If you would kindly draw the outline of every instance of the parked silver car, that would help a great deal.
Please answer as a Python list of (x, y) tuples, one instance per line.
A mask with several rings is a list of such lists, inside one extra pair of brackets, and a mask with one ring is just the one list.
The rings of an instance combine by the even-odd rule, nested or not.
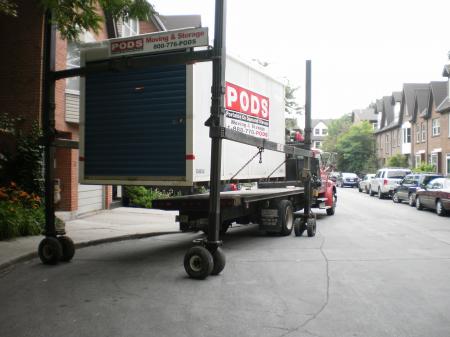
[(366, 174), (359, 183), (358, 188), (359, 192), (364, 192), (368, 194), (369, 192), (369, 187), (371, 179), (375, 178), (375, 174)]

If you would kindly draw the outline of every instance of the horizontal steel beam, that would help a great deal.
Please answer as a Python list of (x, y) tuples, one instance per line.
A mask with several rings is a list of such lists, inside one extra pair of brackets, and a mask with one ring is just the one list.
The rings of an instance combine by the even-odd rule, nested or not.
[(314, 157), (314, 153), (312, 151), (299, 148), (296, 147), (270, 141), (241, 133), (227, 128), (221, 127), (216, 130), (215, 134), (219, 135), (223, 138), (229, 140), (254, 146), (256, 147), (278, 152), (281, 152), (295, 156)]
[(53, 72), (52, 76), (54, 80), (58, 80), (71, 77), (82, 76), (86, 76), (87, 73), (92, 72), (119, 71), (129, 69), (137, 69), (152, 66), (178, 64), (187, 64), (210, 61), (213, 59), (213, 49), (208, 49), (204, 50), (184, 52), (176, 52), (156, 54), (151, 54), (135, 56), (128, 56), (113, 58), (106, 60), (91, 62), (84, 67), (63, 70)]

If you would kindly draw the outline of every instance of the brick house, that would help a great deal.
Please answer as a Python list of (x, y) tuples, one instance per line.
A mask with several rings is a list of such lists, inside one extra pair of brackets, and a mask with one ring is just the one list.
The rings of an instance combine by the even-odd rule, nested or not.
[(422, 163), (428, 163), (434, 165), (437, 173), (446, 173), (448, 169), (446, 163), (446, 154), (450, 152), (450, 147), (448, 123), (448, 113), (441, 113), (436, 110), (443, 103), (447, 96), (448, 88), (448, 82), (430, 82), (428, 90), (423, 89), (417, 91), (416, 107), (413, 120), (414, 151), (415, 157), (414, 163), (416, 167)]
[[(447, 64), (444, 68), (443, 72), (443, 76), (448, 78), (447, 85), (447, 89), (446, 96), (439, 106), (436, 108), (436, 112), (439, 113), (442, 118), (440, 123), (441, 125), (441, 142), (443, 165), (443, 174), (450, 175), (450, 64)], [(450, 58), (450, 52), (449, 55)]]
[(369, 122), (373, 127), (374, 131), (378, 129), (378, 113), (377, 115), (375, 106), (369, 106), (368, 108), (362, 109), (356, 109), (352, 111), (352, 123), (355, 124), (365, 121)]
[[(1, 53), (0, 72), (0, 104), (5, 112), (12, 116), (24, 116), (27, 122), (24, 127), (28, 127), (32, 121), (41, 120), (42, 110), (41, 94), (42, 90), (42, 72), (44, 16), (41, 8), (38, 2), (32, 1), (18, 0), (18, 18), (3, 16), (0, 21), (0, 36), (4, 46), (10, 46), (7, 52)], [(112, 188), (108, 186), (82, 185), (78, 183), (78, 150), (62, 149), (56, 149), (55, 174), (61, 190), (61, 197), (55, 208), (59, 211), (64, 211), (74, 215), (96, 210), (109, 208), (112, 201)], [(104, 15), (105, 21), (99, 33), (86, 32), (79, 38), (83, 42), (88, 42), (178, 28), (201, 26), (200, 16), (195, 15), (185, 16), (166, 16), (152, 15), (148, 20), (139, 22), (135, 20), (131, 20), (124, 22), (116, 22)], [(56, 105), (55, 116), (56, 128), (59, 134), (67, 139), (78, 140), (79, 122), (79, 78), (71, 78), (57, 82), (55, 91)], [(62, 40), (57, 32), (57, 39), (55, 49), (56, 70), (60, 70), (79, 66), (79, 49), (76, 43)], [(99, 12), (103, 12), (99, 7)]]
[(379, 125), (379, 129), (374, 132), (376, 139), (376, 146), (378, 162), (378, 166), (385, 166), (389, 157), (401, 153), (401, 118), (400, 114), (402, 102), (402, 96), (400, 92), (395, 92), (390, 96), (385, 96), (381, 99), (376, 100), (375, 108), (375, 112), (378, 116)]

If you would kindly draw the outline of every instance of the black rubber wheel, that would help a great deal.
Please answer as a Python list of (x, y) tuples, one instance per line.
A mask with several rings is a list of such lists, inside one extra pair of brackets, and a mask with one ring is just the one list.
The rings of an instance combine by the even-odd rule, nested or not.
[(362, 191), (361, 187), (358, 186), (358, 190), (361, 194), (362, 192)]
[(371, 186), (369, 186), (369, 192), (368, 192), (370, 196), (374, 196), (375, 193), (373, 191)]
[(305, 223), (304, 218), (296, 218), (294, 222), (294, 230), (295, 236), (302, 236), (303, 232), (306, 230), (306, 226)]
[(441, 216), (445, 216), (447, 212), (446, 211), (443, 207), (442, 203), (440, 199), (439, 198), (436, 202), (436, 211), (437, 215)]
[(294, 222), (294, 218), (292, 204), (289, 200), (281, 200), (278, 204), (278, 223), (281, 228), (280, 233), (283, 236), (287, 236), (291, 234), (292, 232)]
[(53, 237), (45, 237), (40, 243), (38, 249), (38, 254), (43, 264), (53, 265), (57, 264), (61, 260), (63, 253), (63, 249), (61, 244), (57, 238)]
[(416, 206), (415, 205), (415, 195), (414, 193), (410, 193), (408, 197), (408, 204), (412, 207)]
[(377, 195), (378, 199), (383, 199), (383, 195), (380, 188), (378, 188), (378, 192)]
[(396, 203), (401, 203), (401, 199), (399, 199), (397, 191), (396, 193), (395, 191), (392, 197), (393, 202)]
[(307, 222), (306, 228), (308, 237), (314, 237), (316, 233), (316, 219), (314, 218), (309, 218)]
[(326, 209), (326, 212), (328, 216), (334, 215), (335, 213), (336, 205), (337, 201), (337, 197), (336, 193), (333, 193), (333, 204), (331, 208)]
[(184, 267), (187, 273), (191, 278), (198, 279), (204, 279), (210, 275), (213, 269), (214, 263), (213, 258), (211, 254), (205, 247), (199, 246), (194, 246), (189, 249), (185, 255), (184, 260)]
[(419, 196), (416, 196), (415, 205), (417, 210), (422, 210), (423, 208), (422, 204), (421, 204)]
[(58, 239), (62, 247), (62, 254), (61, 261), (66, 262), (71, 261), (75, 254), (75, 247), (74, 243), (72, 239), (66, 236), (62, 236), (58, 237)]
[(211, 275), (217, 275), (224, 269), (226, 262), (226, 260), (225, 255), (223, 251), (219, 246), (216, 251), (212, 254), (213, 260), (213, 264), (214, 264), (213, 268), (211, 272)]

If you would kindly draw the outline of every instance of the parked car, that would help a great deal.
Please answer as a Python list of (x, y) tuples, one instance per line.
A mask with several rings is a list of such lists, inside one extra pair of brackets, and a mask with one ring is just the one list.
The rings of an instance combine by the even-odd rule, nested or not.
[(392, 199), (394, 203), (400, 203), (407, 200), (410, 206), (415, 206), (416, 192), (420, 187), (426, 185), (432, 180), (436, 178), (443, 177), (442, 175), (434, 173), (418, 173), (414, 174), (410, 174), (405, 177), (394, 190)]
[(416, 195), (416, 207), (419, 211), (424, 208), (434, 209), (438, 215), (443, 216), (450, 212), (450, 178), (438, 178), (431, 180), (428, 184), (417, 190)]
[(366, 174), (360, 181), (358, 187), (359, 192), (362, 192), (369, 193), (369, 187), (371, 179), (375, 177), (375, 174)]
[(386, 196), (392, 197), (394, 189), (406, 175), (411, 173), (411, 170), (404, 168), (383, 168), (378, 171), (376, 175), (371, 181), (369, 187), (369, 195), (372, 196), (376, 194), (380, 200)]
[(336, 184), (340, 187), (351, 186), (349, 187), (354, 187), (358, 186), (359, 178), (355, 173), (348, 173), (342, 172), (337, 178)]

